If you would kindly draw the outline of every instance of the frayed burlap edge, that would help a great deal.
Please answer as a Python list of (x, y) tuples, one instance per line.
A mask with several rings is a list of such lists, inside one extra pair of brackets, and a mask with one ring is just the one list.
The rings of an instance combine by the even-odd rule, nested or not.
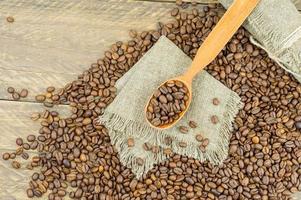
[[(155, 141), (160, 147), (166, 147), (163, 143), (165, 135), (163, 131), (156, 130), (147, 125), (123, 118), (113, 113), (106, 112), (101, 116), (99, 118), (99, 122), (108, 128), (111, 140), (118, 150), (121, 162), (128, 167), (135, 173), (137, 178), (139, 178), (148, 172), (148, 170), (152, 168), (154, 164), (164, 161), (168, 158), (161, 150), (158, 154), (156, 158), (152, 158), (153, 163), (146, 159), (145, 165), (141, 166), (137, 165), (134, 156), (135, 156), (135, 152), (128, 151), (127, 141), (124, 138), (130, 137), (134, 135), (137, 137), (142, 138), (146, 141)], [(226, 105), (221, 127), (219, 131), (220, 138), (216, 148), (212, 149), (208, 148), (206, 152), (202, 153), (199, 149), (192, 145), (192, 143), (188, 144), (187, 148), (182, 148), (173, 143), (171, 146), (174, 152), (179, 154), (188, 156), (203, 161), (207, 160), (216, 165), (221, 163), (228, 155), (229, 142), (233, 128), (232, 123), (239, 110), (243, 107), (243, 103), (240, 101), (240, 97), (235, 93), (232, 92)], [(177, 133), (172, 133), (173, 139), (177, 140)], [(119, 137), (121, 133), (123, 137)]]

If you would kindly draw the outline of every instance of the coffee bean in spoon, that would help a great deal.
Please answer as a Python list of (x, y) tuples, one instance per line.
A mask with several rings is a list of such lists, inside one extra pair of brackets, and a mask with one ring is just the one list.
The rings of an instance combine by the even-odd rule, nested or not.
[(185, 84), (179, 81), (175, 80), (170, 80), (158, 88), (153, 94), (147, 106), (146, 117), (147, 119), (153, 126), (158, 127), (170, 124), (171, 123), (180, 118), (182, 112), (186, 110), (187, 105), (189, 98), (189, 92)]

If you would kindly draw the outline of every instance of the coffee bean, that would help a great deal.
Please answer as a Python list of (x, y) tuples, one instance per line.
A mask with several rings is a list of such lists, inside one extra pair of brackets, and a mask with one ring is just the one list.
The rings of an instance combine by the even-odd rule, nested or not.
[(15, 159), (16, 157), (16, 153), (11, 153), (10, 155), (10, 159)]
[(212, 102), (214, 106), (215, 105), (219, 105), (220, 103), (219, 99), (217, 98), (213, 98)]
[(36, 138), (36, 136), (34, 135), (28, 135), (27, 138), (28, 143), (29, 142), (33, 142)]
[(10, 154), (8, 153), (3, 153), (2, 155), (2, 159), (5, 160), (11, 159), (10, 158)]
[(127, 143), (128, 147), (134, 147), (135, 145), (134, 139), (132, 138), (128, 138)]
[(172, 8), (171, 15), (171, 16), (175, 16), (179, 13), (179, 9), (178, 8), (174, 8), (173, 10)]
[(16, 155), (21, 155), (23, 152), (23, 147), (18, 147), (16, 150)]
[(182, 6), (183, 2), (182, 0), (176, 0), (176, 5), (178, 6)]
[(49, 93), (51, 93), (55, 91), (55, 87), (51, 86), (50, 86), (46, 88), (46, 91)]
[(23, 143), (23, 139), (22, 138), (18, 138), (16, 139), (16, 143), (18, 146), (22, 146)]
[(197, 128), (197, 123), (194, 121), (189, 121), (189, 126), (192, 128)]
[(34, 194), (32, 189), (28, 189), (26, 190), (27, 196), (27, 197), (32, 198), (34, 197)]
[(40, 114), (38, 113), (32, 113), (31, 116), (31, 120), (35, 121), (39, 119), (40, 118)]
[(10, 16), (9, 15), (6, 19), (8, 23), (13, 23), (15, 21), (14, 17)]
[(212, 124), (217, 124), (219, 121), (218, 117), (216, 115), (212, 115), (214, 116), (211, 116), (211, 120)]
[(202, 144), (204, 147), (207, 147), (209, 143), (209, 139), (208, 138), (204, 138), (206, 139), (203, 139)]
[(146, 151), (148, 151), (152, 150), (152, 145), (149, 143), (147, 142), (143, 144), (143, 149)]
[(168, 156), (169, 156), (173, 153), (171, 148), (165, 148), (163, 151), (164, 154)]
[(40, 94), (40, 95), (35, 96), (36, 101), (40, 102), (44, 102), (46, 98), (45, 95)]
[(27, 97), (28, 95), (28, 90), (26, 89), (22, 89), (20, 93), (20, 97), (23, 98)]
[(178, 143), (180, 147), (184, 148), (187, 147), (187, 143), (185, 142), (180, 142)]
[(23, 143), (22, 146), (25, 150), (29, 150), (30, 149), (30, 145), (27, 143)]
[(15, 100), (19, 100), (20, 98), (20, 97), (19, 93), (15, 92), (12, 94), (13, 99)]
[(144, 163), (144, 159), (138, 157), (137, 159), (136, 157), (136, 163), (140, 166), (142, 166)]
[(259, 137), (255, 136), (252, 138), (252, 142), (255, 144), (258, 144), (260, 140)]
[(198, 142), (202, 142), (203, 141), (203, 137), (202, 134), (197, 134), (195, 137)]
[(15, 91), (16, 90), (12, 87), (8, 87), (7, 90), (8, 93), (13, 94)]
[(22, 166), (21, 165), (18, 161), (12, 161), (12, 163), (11, 164), (13, 168), (18, 169)]
[(180, 126), (179, 129), (180, 132), (186, 134), (190, 131), (189, 130), (188, 127), (184, 126)]
[(21, 156), (24, 160), (28, 160), (29, 156), (28, 153), (24, 152), (21, 154)]

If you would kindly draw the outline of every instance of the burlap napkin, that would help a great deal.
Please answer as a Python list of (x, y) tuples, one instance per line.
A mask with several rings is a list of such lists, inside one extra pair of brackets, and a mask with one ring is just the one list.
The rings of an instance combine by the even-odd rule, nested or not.
[[(251, 42), (265, 50), (270, 55), (268, 56), (277, 62), (277, 63), (287, 71), (293, 74), (298, 81), (301, 82), (301, 16), (293, 3), (289, 0), (262, 0), (248, 18), (244, 24), (244, 26), (252, 35)], [(228, 8), (232, 4), (233, 0), (219, 0), (223, 5), (224, 7)]]
[[(108, 128), (112, 143), (116, 146), (122, 163), (132, 169), (133, 173), (139, 178), (156, 164), (165, 160), (168, 156), (163, 153), (166, 148), (171, 148), (174, 153), (185, 155), (201, 160), (201, 161), (208, 160), (214, 164), (218, 164), (227, 157), (229, 140), (232, 127), (232, 122), (237, 112), (242, 106), (239, 96), (204, 71), (197, 76), (193, 83), (193, 99), (190, 107), (187, 113), (179, 123), (172, 128), (162, 131), (151, 128), (146, 122), (144, 114), (144, 107), (155, 88), (165, 80), (176, 76), (184, 72), (187, 67), (191, 65), (191, 59), (186, 55), (174, 44), (165, 37), (163, 35), (159, 40), (139, 61), (126, 75), (117, 82), (118, 93), (116, 98), (106, 109), (104, 113), (100, 118), (100, 122)], [(194, 137), (200, 133), (210, 141), (205, 153), (202, 153), (199, 148), (200, 143)], [(187, 126), (190, 120), (197, 122), (198, 127), (190, 130), (188, 134), (181, 133), (178, 129), (179, 126)], [(156, 147), (154, 151), (145, 151), (143, 145), (147, 142)], [(215, 116), (219, 119), (217, 125), (211, 122), (211, 116)], [(127, 142), (130, 137), (135, 143), (133, 147), (129, 147)], [(215, 97), (221, 102), (215, 106), (212, 102)], [(188, 147), (180, 147), (179, 142), (185, 142)], [(172, 143), (166, 142), (172, 139)]]

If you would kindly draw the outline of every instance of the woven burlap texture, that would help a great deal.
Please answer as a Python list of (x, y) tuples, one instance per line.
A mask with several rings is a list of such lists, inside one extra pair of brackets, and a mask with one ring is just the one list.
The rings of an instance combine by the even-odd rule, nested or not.
[[(248, 18), (244, 24), (244, 26), (252, 35), (251, 42), (256, 45), (265, 50), (273, 60), (277, 62), (284, 69), (294, 75), (297, 80), (301, 83), (301, 16), (294, 4), (289, 0), (261, 0), (256, 8)], [(228, 8), (234, 0), (219, 0), (224, 7)]]
[[(238, 111), (242, 106), (239, 96), (214, 78), (205, 71), (198, 74), (193, 83), (193, 100), (187, 113), (179, 123), (173, 127), (169, 129), (161, 131), (151, 128), (145, 119), (144, 108), (148, 100), (152, 93), (163, 81), (181, 74), (191, 63), (191, 59), (181, 51), (178, 47), (165, 37), (163, 35), (159, 40), (139, 61), (129, 72), (117, 82), (117, 87), (118, 93), (116, 98), (106, 109), (100, 119), (100, 123), (104, 124), (108, 129), (112, 142), (118, 150), (121, 162), (132, 170), (139, 179), (142, 176), (156, 164), (161, 162), (168, 158), (163, 152), (164, 148), (170, 147), (173, 152), (178, 154), (185, 155), (198, 159), (202, 161), (207, 160), (215, 164), (219, 164), (227, 157), (229, 140), (232, 128), (232, 122)], [(199, 148), (199, 143), (195, 139), (195, 134), (202, 133), (204, 137), (210, 140), (206, 153), (202, 153)], [(196, 129), (190, 129), (188, 134), (179, 133), (178, 126), (188, 126), (189, 119), (197, 122), (198, 126)], [(143, 148), (143, 144), (147, 142), (160, 147), (159, 153), (146, 152)], [(164, 143), (164, 139), (168, 136), (173, 138), (173, 143), (169, 146)], [(128, 138), (134, 138), (135, 146), (128, 148), (127, 141)], [(215, 114), (219, 120), (219, 124), (213, 124), (210, 119)], [(138, 157), (142, 158), (144, 162), (143, 166), (138, 165), (136, 161)], [(218, 98), (221, 102), (217, 106), (212, 103), (213, 98)], [(177, 144), (182, 141), (188, 144), (186, 148), (182, 148)]]

